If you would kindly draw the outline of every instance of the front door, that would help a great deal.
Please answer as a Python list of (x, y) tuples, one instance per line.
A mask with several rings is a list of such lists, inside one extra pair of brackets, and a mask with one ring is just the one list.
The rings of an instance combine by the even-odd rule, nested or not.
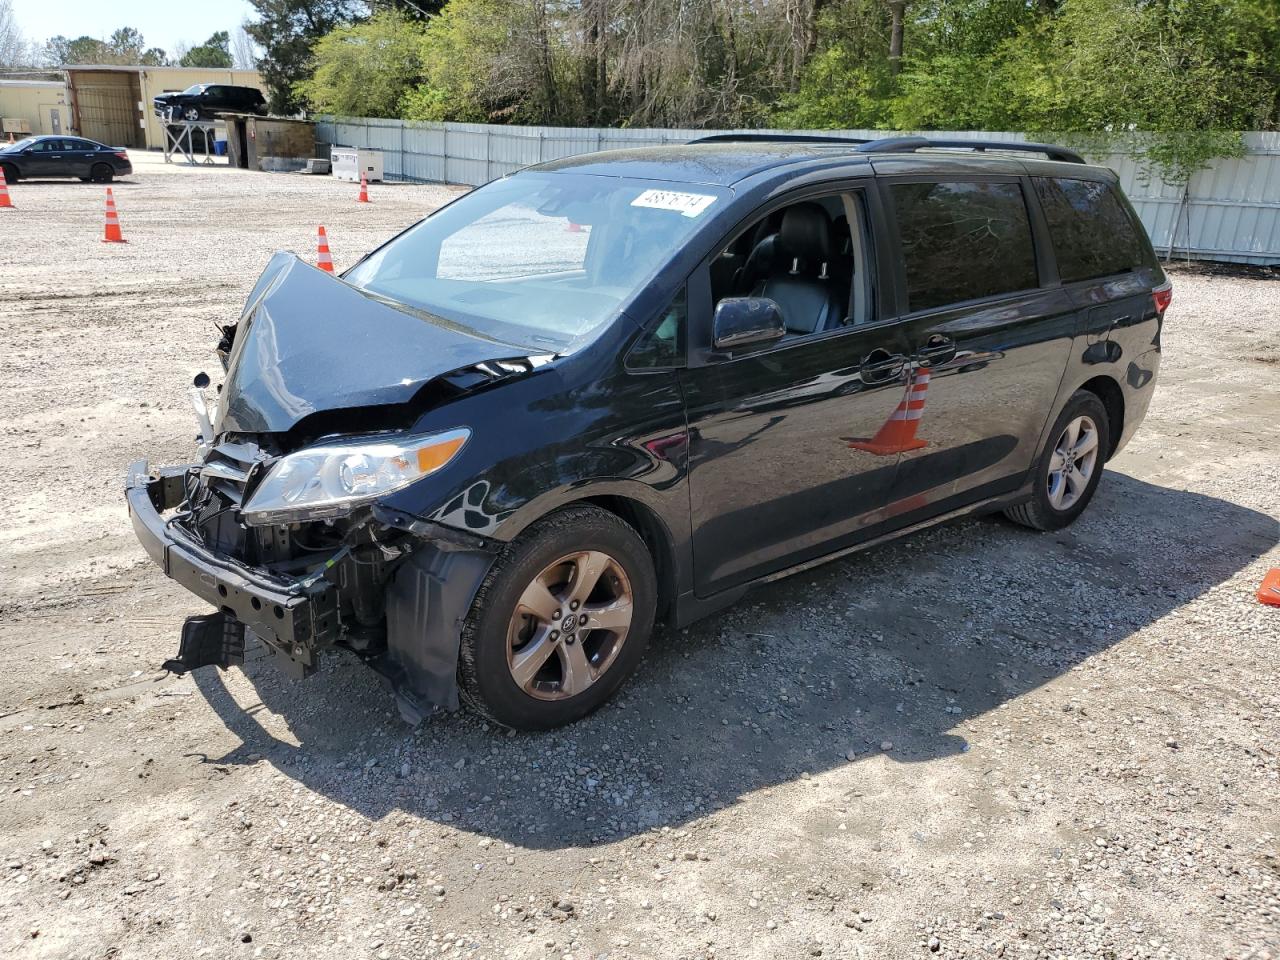
[[(900, 452), (909, 445), (898, 414), (910, 407), (907, 363), (894, 347), (894, 325), (879, 318), (868, 220), (875, 213), (862, 189), (810, 198), (773, 210), (741, 230), (705, 268), (709, 291), (701, 317), (691, 297), (691, 363), (680, 375), (687, 408), (696, 593), (706, 596), (852, 544), (886, 514)], [(713, 304), (725, 296), (763, 296), (778, 302), (789, 332), (782, 340), (742, 355), (698, 354), (698, 340), (709, 344)]]
[(35, 177), (63, 176), (67, 174), (63, 161), (63, 142), (59, 139), (42, 139), (34, 143), (24, 161), (24, 177)]

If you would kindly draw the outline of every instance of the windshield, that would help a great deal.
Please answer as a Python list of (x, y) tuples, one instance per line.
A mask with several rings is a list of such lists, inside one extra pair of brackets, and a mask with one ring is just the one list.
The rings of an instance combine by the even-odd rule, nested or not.
[(32, 146), (35, 142), (35, 138), (26, 138), (11, 144), (0, 144), (0, 148), (17, 151)]
[(561, 351), (599, 330), (670, 258), (728, 193), (715, 187), (565, 173), (522, 173), (484, 186), (434, 214), (379, 249), (345, 275), (345, 280), (368, 292), (440, 315), (496, 339)]
[(182, 90), (182, 95), (198, 95), (204, 90), (206, 85), (202, 84), (195, 84), (183, 91)]

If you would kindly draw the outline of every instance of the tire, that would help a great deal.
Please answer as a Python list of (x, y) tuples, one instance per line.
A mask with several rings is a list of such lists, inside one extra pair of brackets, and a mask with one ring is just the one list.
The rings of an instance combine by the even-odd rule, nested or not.
[[(652, 631), (657, 601), (657, 579), (648, 547), (632, 527), (613, 514), (591, 505), (569, 507), (540, 520), (502, 552), (480, 587), (461, 632), (458, 678), (463, 702), (497, 724), (521, 730), (546, 730), (576, 721), (605, 703), (640, 663)], [(622, 597), (629, 597), (629, 621), (623, 629), (592, 629), (590, 624), (617, 621), (626, 607)], [(547, 603), (542, 617), (529, 612), (541, 599)]]
[(181, 114), (182, 119), (189, 122), (193, 122), (198, 121), (202, 118), (200, 109), (196, 107), (188, 107), (182, 109)]
[[(1110, 450), (1110, 426), (1105, 406), (1095, 394), (1078, 390), (1068, 401), (1047, 436), (1046, 446), (1035, 462), (1032, 498), (1027, 502), (1007, 509), (1004, 514), (1015, 522), (1039, 531), (1057, 530), (1071, 524), (1089, 504), (1101, 479), (1106, 452)], [(1066, 469), (1055, 470), (1056, 465), (1075, 465), (1078, 475)], [(1072, 444), (1068, 430), (1078, 426), (1077, 439)], [(1094, 438), (1090, 452), (1084, 452), (1090, 432)], [(1068, 475), (1084, 477), (1083, 482), (1071, 483)], [(1064, 461), (1062, 450), (1073, 451)]]
[(97, 163), (92, 166), (90, 179), (96, 183), (110, 183), (114, 178), (114, 170), (109, 164), (103, 163)]
[(3, 171), (5, 179), (8, 184), (13, 184), (19, 181), (18, 169), (10, 163), (2, 163), (0, 167)]

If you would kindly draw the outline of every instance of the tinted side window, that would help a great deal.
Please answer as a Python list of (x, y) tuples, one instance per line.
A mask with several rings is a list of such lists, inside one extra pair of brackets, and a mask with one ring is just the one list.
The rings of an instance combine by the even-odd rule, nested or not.
[(912, 311), (1037, 287), (1038, 279), (1029, 220), (1021, 187), (1018, 183), (928, 182), (893, 184), (891, 189), (901, 237), (908, 296), (908, 309)]
[(684, 365), (684, 353), (685, 331), (687, 324), (687, 287), (682, 287), (658, 324), (647, 332), (628, 354), (626, 364), (629, 368), (642, 369), (667, 368)]
[(1129, 271), (1146, 263), (1148, 257), (1135, 225), (1111, 186), (1107, 183), (1063, 178), (1035, 178), (1034, 183), (1044, 211), (1062, 280), (1068, 282), (1106, 276)]

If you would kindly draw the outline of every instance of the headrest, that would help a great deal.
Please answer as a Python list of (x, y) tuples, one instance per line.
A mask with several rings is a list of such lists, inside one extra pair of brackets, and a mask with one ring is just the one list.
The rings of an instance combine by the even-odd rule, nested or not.
[(779, 258), (779, 239), (778, 234), (771, 234), (760, 239), (753, 248), (743, 268), (743, 274), (753, 280), (759, 277), (767, 276), (774, 268)]
[(781, 244), (786, 255), (806, 261), (806, 266), (816, 269), (822, 264), (828, 263), (831, 258), (830, 220), (825, 210), (815, 203), (802, 203), (788, 207), (784, 212), (779, 235)]

